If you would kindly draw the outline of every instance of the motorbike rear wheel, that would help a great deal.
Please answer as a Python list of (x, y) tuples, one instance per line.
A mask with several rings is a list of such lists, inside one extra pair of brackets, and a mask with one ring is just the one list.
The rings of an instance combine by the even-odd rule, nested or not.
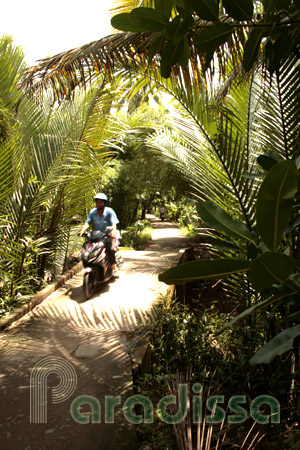
[(96, 275), (95, 271), (92, 270), (91, 272), (84, 274), (83, 285), (83, 292), (86, 299), (88, 299), (94, 294), (96, 286), (95, 283), (95, 279)]

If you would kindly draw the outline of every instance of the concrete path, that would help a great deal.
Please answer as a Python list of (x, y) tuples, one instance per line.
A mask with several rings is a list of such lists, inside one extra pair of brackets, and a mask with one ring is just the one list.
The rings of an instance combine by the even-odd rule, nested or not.
[[(0, 334), (0, 447), (12, 450), (56, 450), (60, 449), (101, 450), (121, 449), (132, 450), (137, 448), (135, 428), (130, 415), (124, 416), (124, 402), (133, 394), (132, 365), (129, 355), (131, 338), (137, 334), (138, 327), (147, 321), (153, 305), (160, 295), (166, 294), (168, 286), (158, 282), (157, 274), (179, 260), (178, 251), (188, 245), (188, 241), (175, 226), (167, 222), (161, 223), (151, 215), (154, 227), (152, 242), (145, 251), (128, 251), (123, 253), (124, 263), (118, 278), (100, 287), (90, 300), (85, 301), (82, 292), (82, 273), (78, 274), (33, 310)], [(84, 398), (80, 406), (80, 396), (90, 396)], [(86, 404), (90, 401), (94, 408)], [(111, 406), (115, 400), (116, 407)]]

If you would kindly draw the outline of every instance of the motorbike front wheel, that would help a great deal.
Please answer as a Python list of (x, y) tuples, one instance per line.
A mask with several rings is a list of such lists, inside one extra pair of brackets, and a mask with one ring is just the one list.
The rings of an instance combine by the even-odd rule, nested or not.
[(95, 286), (96, 288), (95, 281), (96, 273), (92, 269), (92, 271), (85, 274), (84, 273), (83, 286), (83, 292), (86, 299), (88, 299), (92, 296), (95, 291)]

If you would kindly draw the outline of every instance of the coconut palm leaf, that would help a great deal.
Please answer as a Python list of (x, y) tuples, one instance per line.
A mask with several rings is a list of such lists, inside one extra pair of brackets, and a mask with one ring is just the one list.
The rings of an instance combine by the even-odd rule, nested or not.
[(202, 87), (200, 93), (197, 84), (193, 88), (193, 96), (186, 91), (178, 88), (173, 80), (168, 80), (163, 83), (181, 106), (176, 108), (177, 112), (173, 119), (173, 127), (177, 133), (166, 131), (166, 133), (159, 132), (153, 135), (149, 143), (165, 151), (168, 155), (173, 154), (185, 167), (188, 171), (193, 184), (196, 184), (200, 196), (208, 198), (215, 203), (232, 212), (239, 218), (243, 218), (250, 230), (253, 222), (253, 216), (251, 212), (252, 190), (256, 190), (257, 182), (244, 178), (244, 173), (253, 168), (255, 158), (248, 150), (248, 135), (241, 132), (241, 129), (247, 127), (249, 95), (250, 90), (244, 87), (243, 91), (236, 88), (236, 92), (231, 92), (232, 99), (240, 99), (239, 110), (235, 104), (235, 109), (231, 107), (229, 98), (226, 108), (218, 113), (213, 97), (209, 100), (209, 92)]
[[(4, 245), (0, 252), (2, 269), (1, 278), (10, 280), (11, 286), (9, 294), (2, 295), (12, 297), (19, 290), (25, 294), (26, 274), (28, 287), (49, 266), (51, 274), (59, 273), (63, 270), (70, 240), (72, 219), (74, 215), (80, 217), (85, 209), (90, 206), (90, 202), (85, 205), (86, 196), (92, 199), (93, 192), (97, 189), (106, 163), (116, 150), (116, 135), (124, 134), (125, 124), (109, 113), (112, 107), (112, 101), (118, 90), (117, 81), (107, 89), (101, 78), (88, 90), (75, 93), (72, 101), (59, 105), (52, 102), (47, 92), (39, 96), (39, 101), (24, 98), (18, 109), (17, 121), (13, 121), (14, 133), (0, 147), (0, 157), (7, 171), (2, 173), (0, 186), (1, 198), (0, 214)], [(32, 258), (36, 261), (34, 273), (27, 274), (28, 258)]]
[(16, 146), (11, 144), (12, 140), (17, 142), (20, 137), (17, 132), (18, 126), (14, 117), (14, 108), (21, 99), (21, 93), (17, 88), (17, 83), (20, 78), (20, 73), (23, 67), (23, 55), (20, 48), (15, 48), (10, 37), (5, 36), (0, 39), (0, 90), (1, 94), (0, 103), (0, 183), (1, 187), (0, 192), (0, 203), (5, 203), (6, 199), (11, 197), (18, 176), (18, 172), (22, 167), (21, 159), (17, 165), (16, 163), (17, 157), (20, 156), (15, 153)]
[[(156, 75), (161, 64), (161, 57), (157, 54), (151, 66), (148, 65), (149, 49), (154, 40), (159, 36), (159, 32), (119, 32), (80, 47), (66, 51), (52, 57), (40, 60), (38, 65), (27, 69), (23, 86), (28, 91), (47, 87), (51, 88), (57, 99), (69, 98), (75, 87), (84, 85), (92, 81), (104, 72), (109, 76), (121, 68), (131, 73), (148, 71)], [(196, 46), (197, 37), (203, 28), (208, 26), (210, 22), (201, 20), (196, 18), (193, 28), (193, 33), (190, 34), (187, 44), (189, 48), (190, 64), (185, 68), (175, 65), (172, 69), (172, 76), (179, 84), (187, 89), (191, 86), (191, 80), (196, 79), (198, 83), (207, 68), (205, 61), (205, 53), (199, 53)], [(220, 45), (217, 59), (212, 59), (210, 66), (211, 77), (215, 72), (225, 76), (229, 75), (227, 62), (231, 59), (235, 63), (234, 72), (241, 69), (240, 63), (246, 34), (232, 30), (232, 37), (226, 45)], [(128, 2), (121, 2), (113, 11), (128, 11)], [(231, 20), (226, 16), (221, 16), (220, 21), (226, 23)], [(151, 6), (154, 2), (145, 2), (145, 6)], [(131, 10), (135, 6), (131, 4)]]
[[(27, 78), (24, 85), (29, 89), (47, 86), (52, 88), (57, 98), (68, 98), (76, 86), (83, 85), (92, 80), (104, 71), (109, 75), (119, 68), (125, 68), (133, 72), (140, 69), (144, 72), (148, 69), (157, 73), (157, 66), (163, 67), (166, 58), (157, 54), (154, 58), (151, 67), (147, 68), (148, 64), (149, 54), (155, 53), (151, 46), (161, 35), (161, 31), (137, 32), (117, 32), (99, 40), (40, 61), (38, 65), (27, 70)], [(248, 68), (252, 68), (253, 61), (260, 60), (259, 54), (259, 43), (263, 35), (267, 35), (273, 27), (273, 19), (267, 18), (251, 31), (244, 19), (235, 20), (228, 14), (216, 15), (217, 23), (211, 23), (212, 18), (200, 19), (202, 13), (197, 10), (198, 14), (193, 16), (193, 26), (187, 29), (185, 35), (186, 58), (189, 63), (185, 68), (175, 64), (172, 69), (172, 77), (177, 79), (179, 83), (184, 79), (188, 79), (191, 71), (198, 82), (208, 69), (211, 76), (216, 74), (234, 78), (236, 74), (242, 71), (241, 61), (243, 60), (245, 46), (249, 32), (259, 35), (259, 39), (255, 45), (256, 50), (247, 48), (247, 59), (249, 64), (249, 54), (255, 56), (250, 56), (251, 63)], [(279, 38), (273, 50), (274, 56), (270, 48), (274, 40), (278, 38), (276, 34), (262, 44), (262, 60), (267, 67), (277, 67), (277, 63), (283, 55), (285, 57), (295, 49), (296, 53), (299, 39), (299, 28), (296, 21), (292, 21), (280, 38), (284, 38), (282, 42), (287, 44), (281, 53), (278, 48)], [(158, 4), (152, 0), (137, 1), (118, 0), (111, 10), (112, 15), (129, 12), (142, 5), (144, 13), (147, 7), (153, 12), (153, 7), (159, 8)], [(212, 31), (218, 27), (228, 29), (228, 38), (225, 45), (222, 37), (220, 41)], [(255, 6), (254, 21), (248, 24), (250, 28), (259, 20), (256, 15), (264, 15), (262, 5), (258, 2), (254, 2)], [(282, 28), (291, 18), (278, 15), (278, 21), (282, 20)], [(207, 33), (207, 39), (201, 40), (202, 46), (199, 45), (199, 34)], [(162, 52), (168, 45), (165, 41)], [(276, 11), (276, 6), (268, 5)], [(244, 59), (244, 66), (248, 65)], [(273, 58), (273, 62), (267, 61)]]
[[(165, 80), (157, 80), (157, 86), (173, 95), (175, 104), (171, 129), (158, 130), (149, 137), (147, 141), (149, 148), (154, 148), (160, 151), (174, 162), (186, 173), (191, 185), (191, 189), (197, 192), (199, 197), (209, 199), (235, 217), (244, 221), (251, 231), (254, 221), (254, 211), (253, 204), (259, 184), (256, 179), (248, 179), (244, 177), (245, 172), (254, 170), (256, 159), (256, 153), (250, 151), (251, 140), (250, 135), (251, 126), (250, 119), (253, 115), (254, 108), (250, 100), (251, 88), (232, 86), (228, 100), (225, 108), (218, 111), (216, 103), (203, 84), (199, 95), (199, 85), (194, 84), (192, 96), (189, 90), (179, 88), (177, 83), (171, 79)], [(250, 288), (244, 276), (236, 276), (226, 282), (230, 295), (239, 298), (248, 296)], [(237, 249), (222, 254), (231, 257), (237, 254)], [(245, 128), (249, 133), (242, 132)], [(213, 248), (211, 254), (215, 253)]]
[(260, 91), (259, 95), (262, 97), (259, 100), (260, 106), (256, 113), (255, 120), (255, 125), (256, 129), (255, 138), (260, 144), (260, 149), (261, 153), (275, 152), (283, 158), (290, 159), (297, 157), (299, 154), (300, 124), (300, 111), (299, 107), (300, 95), (300, 85), (299, 60), (295, 55), (291, 55), (290, 57), (272, 77), (269, 83), (265, 83), (265, 89)]

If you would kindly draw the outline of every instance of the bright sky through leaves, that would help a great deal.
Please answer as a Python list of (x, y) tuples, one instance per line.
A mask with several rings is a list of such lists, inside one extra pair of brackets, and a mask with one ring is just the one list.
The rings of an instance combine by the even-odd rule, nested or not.
[(15, 45), (21, 46), (26, 55), (25, 59), (28, 64), (32, 64), (39, 59), (59, 53), (88, 43), (110, 34), (112, 30), (110, 23), (110, 15), (108, 11), (112, 6), (113, 0), (51, 0), (51, 2), (42, 2), (39, 0), (13, 0), (11, 1), (3, 1), (1, 5), (0, 24), (0, 37), (4, 34), (13, 36)]

